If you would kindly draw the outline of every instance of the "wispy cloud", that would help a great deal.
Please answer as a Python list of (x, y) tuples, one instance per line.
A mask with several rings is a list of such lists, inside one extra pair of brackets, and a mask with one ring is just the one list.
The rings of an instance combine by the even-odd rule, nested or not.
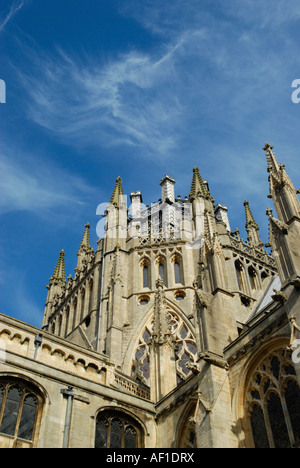
[[(242, 123), (246, 125), (259, 104), (269, 98), (270, 88), (284, 90), (284, 81), (291, 62), (288, 46), (265, 29), (257, 35), (255, 28), (250, 30), (243, 26), (248, 14), (255, 25), (252, 4), (247, 0), (241, 9), (243, 14), (240, 19), (235, 10), (216, 2), (219, 6), (218, 14), (195, 1), (176, 0), (167, 6), (161, 2), (128, 2), (125, 13), (133, 15), (150, 28), (163, 32), (160, 46), (151, 52), (131, 51), (115, 56), (105, 63), (90, 57), (73, 56), (62, 49), (51, 55), (32, 48), (28, 50), (27, 72), (19, 75), (28, 95), (28, 115), (34, 122), (55, 134), (71, 145), (105, 147), (120, 145), (134, 148), (145, 157), (165, 159), (188, 148), (195, 139), (195, 121), (201, 122), (203, 131), (214, 122), (215, 127), (222, 125), (222, 130), (231, 130)], [(278, 93), (269, 104), (270, 109), (283, 97)], [(281, 10), (276, 9), (274, 20), (278, 24)], [(259, 17), (261, 26), (265, 9), (261, 7)], [(272, 42), (266, 43), (266, 33)], [(287, 89), (286, 100), (290, 101)]]
[(29, 116), (34, 122), (58, 135), (63, 136), (64, 140), (76, 144), (94, 144), (102, 146), (125, 145), (142, 147), (150, 152), (166, 153), (175, 146), (176, 138), (174, 128), (178, 125), (181, 106), (177, 96), (167, 84), (172, 78), (177, 48), (181, 46), (179, 42), (167, 50), (162, 56), (154, 57), (135, 51), (130, 52), (104, 64), (99, 65), (89, 59), (83, 64), (80, 60), (69, 56), (60, 49), (56, 56), (51, 58), (42, 54), (30, 54), (33, 59), (31, 74), (21, 76), (21, 81), (25, 86), (30, 99)]
[[(277, 0), (275, 4), (272, 0), (261, 0), (257, 3), (252, 0), (232, 0), (224, 2), (223, 0), (175, 0), (163, 2), (159, 0), (145, 0), (141, 2), (138, 0), (128, 0), (120, 5), (120, 11), (124, 14), (133, 17), (150, 30), (156, 34), (167, 36), (177, 35), (188, 28), (196, 28), (205, 23), (208, 27), (213, 27), (223, 21), (228, 23), (232, 27), (242, 27), (248, 24), (253, 31), (261, 29), (268, 28), (273, 31), (282, 25), (299, 19), (300, 15), (300, 6), (298, 0), (290, 0), (287, 6), (286, 0)], [(234, 23), (238, 20), (239, 24)]]
[(22, 9), (25, 3), (24, 0), (20, 0), (18, 1), (14, 1), (11, 6), (9, 12), (2, 18), (0, 18), (0, 32), (2, 32), (11, 19)]
[(40, 216), (45, 217), (52, 213), (52, 219), (59, 216), (59, 211), (64, 217), (67, 211), (74, 212), (75, 207), (79, 208), (84, 205), (84, 201), (93, 194), (93, 188), (87, 185), (79, 176), (75, 176), (52, 165), (41, 162), (41, 158), (36, 157), (34, 158), (25, 154), (19, 159), (12, 155), (12, 151), (6, 148), (0, 147), (0, 170), (1, 174), (0, 187), (0, 215), (11, 212), (21, 211), (34, 213)]
[[(123, 13), (132, 16), (161, 39), (154, 49), (145, 51), (132, 50), (113, 56), (105, 62), (88, 56), (72, 55), (61, 48), (47, 55), (36, 48), (28, 47), (26, 69), (19, 75), (28, 96), (28, 115), (30, 119), (66, 143), (75, 147), (95, 147), (100, 149), (117, 146), (124, 152), (164, 163), (176, 160), (172, 168), (173, 175), (182, 177), (183, 163), (191, 166), (201, 164), (204, 173), (215, 178), (212, 160), (221, 173), (235, 173), (235, 194), (242, 197), (246, 187), (254, 193), (261, 167), (252, 165), (250, 172), (246, 160), (252, 161), (253, 147), (259, 152), (262, 144), (274, 136), (285, 145), (290, 144), (286, 129), (278, 115), (278, 109), (286, 109), (290, 104), (290, 77), (294, 78), (296, 45), (292, 43), (288, 28), (299, 15), (299, 4), (292, 0), (288, 12), (284, 13), (284, 1), (280, 0), (269, 12), (268, 21), (264, 17), (271, 4), (269, 0), (262, 0), (255, 10), (252, 0), (225, 2), (220, 1), (176, 0), (164, 3), (158, 0), (129, 0), (123, 8)], [(290, 127), (295, 126), (295, 119), (287, 113), (286, 121)]]

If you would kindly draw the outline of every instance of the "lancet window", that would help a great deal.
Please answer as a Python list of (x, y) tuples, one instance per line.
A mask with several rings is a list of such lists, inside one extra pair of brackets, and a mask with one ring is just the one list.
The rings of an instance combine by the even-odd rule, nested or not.
[(251, 288), (253, 290), (259, 289), (258, 288), (258, 283), (257, 274), (254, 268), (253, 267), (249, 267), (248, 272)]
[(239, 260), (235, 262), (236, 276), (237, 277), (238, 289), (245, 292), (244, 272), (244, 269), (242, 264)]
[(150, 286), (150, 264), (148, 260), (149, 259), (144, 258), (141, 262), (142, 274), (142, 287), (145, 288), (149, 288)]
[(166, 273), (166, 265), (165, 258), (159, 255), (155, 262), (157, 266), (157, 278), (161, 278), (164, 284), (165, 286), (167, 282)]
[(171, 259), (173, 263), (174, 282), (176, 284), (183, 284), (183, 277), (182, 264), (180, 255), (176, 254)]

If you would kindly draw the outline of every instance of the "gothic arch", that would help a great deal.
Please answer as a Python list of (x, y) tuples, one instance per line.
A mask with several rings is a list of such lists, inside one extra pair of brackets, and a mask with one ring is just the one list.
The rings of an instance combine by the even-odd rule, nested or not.
[[(187, 321), (183, 313), (169, 301), (167, 301), (167, 307), (168, 319), (173, 333), (178, 344), (177, 357), (177, 376), (178, 384), (191, 375), (191, 371), (186, 366), (187, 362), (196, 362), (197, 358), (197, 348), (195, 334), (193, 327)], [(152, 330), (152, 323), (154, 315), (154, 308), (152, 307), (141, 325), (139, 334), (127, 353), (129, 359), (126, 363), (127, 372), (148, 386), (150, 374), (148, 342), (150, 338)]]
[(167, 269), (167, 260), (165, 255), (161, 253), (160, 253), (158, 254), (157, 254), (154, 261), (155, 269), (155, 274), (156, 278), (154, 279), (158, 279), (160, 277), (163, 281), (164, 285), (168, 286), (167, 285), (167, 276), (168, 278)]
[[(107, 437), (107, 442), (109, 443), (111, 429), (113, 421), (118, 421), (117, 426), (119, 430), (119, 446), (115, 446), (114, 448), (143, 448), (145, 444), (145, 437), (148, 433), (146, 426), (142, 420), (129, 410), (120, 407), (110, 406), (105, 406), (96, 411), (94, 421), (95, 419), (95, 432), (94, 439), (96, 448), (104, 448), (108, 445), (98, 446), (104, 442), (105, 437)], [(130, 438), (129, 443), (134, 445), (126, 447), (125, 436), (126, 428), (129, 428), (130, 432), (129, 434)], [(99, 420), (103, 423), (101, 428), (99, 425)]]
[(246, 293), (247, 291), (246, 284), (246, 278), (245, 271), (247, 271), (247, 269), (243, 260), (239, 258), (235, 261), (235, 267), (237, 283), (239, 291)]
[(38, 389), (45, 402), (48, 401), (51, 403), (49, 394), (47, 390), (38, 382), (30, 377), (27, 376), (19, 373), (9, 372), (0, 372), (0, 378), (4, 377), (9, 378), (22, 380), (27, 382)]
[(142, 259), (140, 261), (140, 281), (142, 289), (151, 289), (151, 274), (152, 270), (151, 265), (151, 260), (147, 255), (143, 255)]
[(195, 426), (194, 421), (193, 423), (193, 418), (195, 414), (197, 402), (196, 398), (189, 401), (183, 410), (179, 419), (179, 422), (176, 431), (176, 447), (181, 448), (193, 449), (197, 447), (196, 441)]
[(176, 252), (171, 255), (171, 257), (170, 261), (172, 266), (173, 272), (173, 279), (172, 283), (175, 284), (185, 284), (185, 276), (183, 258), (181, 253), (177, 252)]
[(32, 448), (38, 446), (39, 434), (47, 396), (45, 389), (32, 379), (22, 374), (3, 372), (0, 376), (0, 439), (3, 447), (18, 448)]
[[(261, 445), (277, 447), (281, 444), (289, 446), (300, 442), (300, 426), (296, 428), (292, 428), (293, 418), (288, 414), (286, 401), (287, 397), (287, 388), (294, 386), (293, 392), (298, 395), (297, 399), (293, 403), (296, 412), (300, 413), (300, 390), (297, 380), (296, 375), (289, 351), (287, 351), (288, 339), (286, 336), (280, 336), (271, 340), (259, 349), (253, 358), (250, 358), (244, 367), (246, 369), (240, 379), (239, 389), (240, 389), (238, 398), (236, 402), (237, 406), (237, 420), (241, 421), (241, 428), (244, 434), (246, 447), (255, 447)], [(277, 407), (277, 424), (280, 420), (281, 428), (281, 436), (278, 435), (272, 426), (272, 408)], [(256, 427), (263, 427), (260, 433), (256, 431)]]

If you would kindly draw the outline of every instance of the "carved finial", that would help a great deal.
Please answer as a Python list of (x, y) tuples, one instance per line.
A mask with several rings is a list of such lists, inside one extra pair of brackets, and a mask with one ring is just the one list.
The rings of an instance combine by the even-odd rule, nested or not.
[(275, 155), (272, 150), (275, 148), (268, 143), (266, 143), (264, 148), (262, 149), (267, 152), (266, 153), (268, 164), (268, 172), (272, 172), (274, 174), (279, 172), (280, 171), (280, 167), (277, 160)]
[(267, 142), (266, 142), (264, 147), (263, 150), (266, 151), (272, 151), (274, 147), (272, 146)]

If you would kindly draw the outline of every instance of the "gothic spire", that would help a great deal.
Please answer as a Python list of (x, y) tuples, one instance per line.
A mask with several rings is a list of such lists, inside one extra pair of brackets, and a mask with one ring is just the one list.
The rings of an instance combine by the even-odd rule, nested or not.
[(64, 258), (65, 254), (63, 249), (60, 253), (54, 272), (50, 279), (50, 284), (55, 284), (60, 285), (62, 286), (66, 284), (65, 265), (65, 260)]
[(247, 232), (250, 228), (254, 228), (255, 230), (259, 230), (259, 227), (255, 220), (249, 205), (249, 203), (248, 201), (244, 201), (245, 210), (246, 216), (246, 228)]
[(208, 189), (201, 176), (198, 167), (194, 167), (193, 170), (193, 177), (190, 194), (189, 195), (190, 200), (192, 200), (200, 196), (201, 197), (207, 198), (209, 194), (209, 193)]
[(124, 197), (124, 194), (122, 184), (122, 180), (120, 176), (118, 178), (117, 176), (115, 187), (111, 198), (110, 203), (117, 207), (121, 206), (120, 205), (121, 200), (120, 199)]
[(268, 143), (266, 143), (263, 149), (266, 153), (268, 164), (268, 170), (269, 172), (274, 171), (276, 172), (279, 171), (279, 164), (275, 155), (272, 150), (275, 148)]
[(85, 226), (85, 228), (83, 236), (78, 253), (77, 252), (78, 259), (77, 266), (75, 269), (76, 272), (81, 270), (87, 263), (90, 259), (91, 258), (91, 254), (94, 254), (94, 250), (92, 248), (90, 244), (90, 232), (89, 234), (90, 226), (88, 222)]
[(259, 231), (259, 227), (255, 220), (249, 205), (249, 201), (244, 201), (245, 210), (246, 218), (246, 225), (245, 225), (248, 236), (248, 242), (255, 247), (263, 248), (263, 243), (260, 236)]
[(85, 252), (83, 253), (88, 253), (93, 252), (93, 250), (90, 244), (90, 235), (89, 233), (90, 229), (90, 225), (88, 222), (85, 226), (85, 229), (80, 247), (78, 253)]
[(279, 220), (288, 223), (294, 218), (300, 219), (300, 206), (297, 194), (298, 194), (293, 184), (286, 171), (284, 164), (279, 164), (273, 152), (273, 147), (267, 142), (263, 149), (266, 151), (267, 156), (269, 177), (270, 192), (269, 197), (273, 199), (274, 206)]

